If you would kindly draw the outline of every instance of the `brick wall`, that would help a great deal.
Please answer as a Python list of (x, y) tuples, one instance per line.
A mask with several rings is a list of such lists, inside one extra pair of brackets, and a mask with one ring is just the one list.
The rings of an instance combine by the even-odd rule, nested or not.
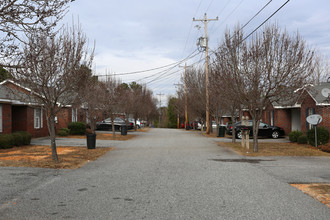
[(11, 105), (9, 104), (1, 104), (2, 106), (2, 133), (5, 134), (12, 133), (12, 122), (11, 109)]
[(62, 108), (60, 112), (57, 115), (57, 119), (56, 128), (57, 132), (60, 128), (67, 128), (69, 123), (72, 121), (72, 112), (71, 108)]
[(284, 129), (285, 133), (285, 135), (288, 135), (291, 131), (291, 110), (289, 109), (276, 109), (278, 110), (274, 111), (274, 125), (280, 127)]
[(27, 107), (27, 132), (29, 132), (34, 138), (38, 137), (42, 137), (49, 136), (49, 135), (47, 124), (46, 115), (47, 114), (43, 113), (43, 127), (38, 129), (34, 128), (34, 108), (30, 107)]
[(330, 106), (320, 106), (319, 108), (319, 105), (316, 109), (316, 113), (321, 115), (322, 117), (322, 121), (319, 126), (321, 126), (326, 127), (330, 132)]

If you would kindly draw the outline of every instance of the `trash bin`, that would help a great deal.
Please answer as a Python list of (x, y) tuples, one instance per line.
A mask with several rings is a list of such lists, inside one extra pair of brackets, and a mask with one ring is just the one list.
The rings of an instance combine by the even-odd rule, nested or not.
[(127, 135), (127, 127), (128, 126), (125, 125), (121, 126), (121, 135)]
[(90, 149), (95, 149), (96, 145), (96, 134), (91, 133), (87, 133), (86, 135), (87, 143), (87, 148)]
[(218, 133), (217, 137), (225, 137), (225, 135), (226, 127), (222, 125), (220, 126), (219, 127)]

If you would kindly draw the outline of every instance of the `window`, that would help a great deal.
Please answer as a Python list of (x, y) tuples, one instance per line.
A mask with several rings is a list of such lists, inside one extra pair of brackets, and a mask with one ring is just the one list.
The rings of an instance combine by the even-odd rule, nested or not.
[(0, 103), (0, 132), (3, 132), (2, 119), (2, 106)]
[(90, 120), (89, 119), (89, 115), (87, 110), (86, 113), (86, 124), (89, 124)]
[(72, 107), (72, 122), (77, 122), (77, 109), (73, 109)]
[(269, 122), (270, 126), (274, 126), (274, 110), (273, 110), (269, 112)]
[(43, 118), (42, 109), (40, 108), (35, 108), (34, 111), (34, 128), (37, 129), (43, 128)]

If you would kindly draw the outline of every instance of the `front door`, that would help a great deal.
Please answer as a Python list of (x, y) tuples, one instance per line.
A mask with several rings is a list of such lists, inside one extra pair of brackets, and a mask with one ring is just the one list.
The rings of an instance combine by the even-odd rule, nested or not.
[(301, 114), (300, 109), (291, 109), (291, 131), (297, 131), (295, 130), (301, 131)]

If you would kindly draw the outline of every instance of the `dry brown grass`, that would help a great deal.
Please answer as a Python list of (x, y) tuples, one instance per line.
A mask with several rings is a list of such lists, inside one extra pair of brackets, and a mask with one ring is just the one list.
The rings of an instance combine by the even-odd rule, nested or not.
[(114, 148), (103, 148), (89, 149), (82, 147), (57, 147), (57, 150), (59, 158), (59, 163), (54, 163), (51, 157), (51, 150), (50, 146), (23, 146), (9, 149), (0, 149), (0, 166), (7, 167), (38, 167), (43, 168), (66, 169), (75, 169), (80, 167), (91, 161), (93, 161), (97, 159), (108, 152)]
[[(96, 139), (99, 140), (118, 140), (122, 141), (129, 140), (136, 137), (136, 135), (130, 134), (125, 135), (117, 134), (115, 135), (115, 139), (112, 134), (113, 133), (97, 133), (96, 135)], [(67, 138), (82, 139), (86, 139), (86, 135), (70, 135), (63, 137), (59, 136), (56, 138)]]
[(330, 184), (325, 184), (314, 183), (310, 184), (290, 184), (293, 186), (297, 188), (306, 194), (310, 195), (310, 196), (326, 205), (326, 206), (330, 208)]
[(257, 153), (253, 152), (253, 145), (250, 141), (250, 149), (248, 150), (244, 148), (241, 147), (241, 143), (239, 142), (234, 143), (230, 142), (229, 143), (225, 142), (219, 142), (218, 145), (222, 147), (227, 147), (232, 149), (236, 152), (242, 155), (249, 156), (330, 156), (330, 153), (324, 152), (309, 145), (306, 145), (294, 143), (259, 143), (258, 146), (258, 151)]
[(148, 127), (144, 127), (139, 129), (135, 130), (138, 132), (147, 132), (152, 128)]

